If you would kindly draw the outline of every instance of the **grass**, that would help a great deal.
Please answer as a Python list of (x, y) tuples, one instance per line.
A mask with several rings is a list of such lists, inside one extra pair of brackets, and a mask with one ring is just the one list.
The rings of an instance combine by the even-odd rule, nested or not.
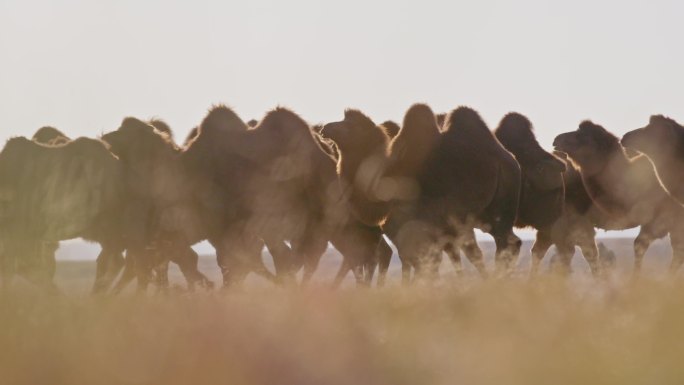
[(34, 291), (17, 289), (0, 297), (0, 384), (473, 384), (680, 384), (684, 379), (684, 282), (646, 279), (635, 282), (597, 282), (590, 280), (543, 278), (532, 282), (520, 279), (481, 282), (467, 281), (454, 285), (402, 288), (395, 286), (380, 290), (346, 289), (335, 292), (316, 286), (306, 289), (249, 288), (227, 292), (94, 298), (83, 296), (46, 297)]

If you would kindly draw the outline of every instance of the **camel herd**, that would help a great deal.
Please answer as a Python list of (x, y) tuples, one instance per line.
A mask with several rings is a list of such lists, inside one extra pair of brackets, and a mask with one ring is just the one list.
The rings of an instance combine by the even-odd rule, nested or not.
[[(170, 260), (179, 266), (190, 287), (213, 285), (198, 269), (198, 257), (191, 246), (206, 239), (214, 248), (225, 286), (240, 282), (251, 272), (277, 283), (295, 282), (298, 271), (303, 270), (302, 285), (309, 281), (329, 243), (344, 256), (334, 286), (351, 271), (359, 285), (370, 285), (377, 270), (377, 286), (383, 286), (392, 254), (388, 240), (396, 246), (402, 267), (402, 282), (435, 278), (444, 252), (461, 272), (461, 252), (485, 278), (488, 274), (473, 231), (477, 228), (492, 235), (496, 243), (495, 274), (508, 274), (517, 260), (522, 245), (513, 228), (535, 228), (537, 237), (532, 248), (531, 274), (537, 274), (541, 260), (552, 245), (556, 245), (562, 272), (567, 272), (577, 245), (596, 276), (602, 274), (594, 229), (618, 230), (641, 227), (634, 242), (635, 272), (640, 270), (644, 254), (653, 240), (669, 235), (673, 251), (672, 273), (684, 263), (684, 181), (679, 177), (684, 170), (684, 127), (664, 116), (652, 116), (648, 125), (618, 138), (592, 121), (583, 121), (577, 130), (556, 136), (553, 153), (546, 152), (536, 140), (531, 122), (523, 114), (508, 113), (493, 132), (474, 109), (460, 106), (448, 114), (436, 114), (425, 104), (411, 105), (401, 125), (388, 121), (378, 125), (359, 110), (347, 109), (341, 121), (312, 126), (287, 108), (275, 108), (258, 121), (245, 122), (231, 109), (221, 105), (212, 108), (181, 146), (175, 143), (169, 126), (161, 120), (124, 119), (119, 128), (96, 139), (84, 138), (71, 139), (53, 127), (42, 127), (32, 138), (16, 137), (9, 139), (0, 153), (0, 265), (3, 286), (8, 286), (17, 273), (43, 288), (54, 289), (55, 253), (60, 241), (78, 237), (101, 245), (93, 292), (119, 291), (135, 279), (141, 291), (153, 283), (162, 289), (168, 285), (167, 271)], [(260, 255), (265, 245), (274, 261), (275, 273), (266, 268)]]

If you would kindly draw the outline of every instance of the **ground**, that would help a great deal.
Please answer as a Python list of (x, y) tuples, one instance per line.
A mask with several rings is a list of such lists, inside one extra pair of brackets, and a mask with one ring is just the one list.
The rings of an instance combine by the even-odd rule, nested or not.
[(58, 283), (65, 293), (49, 297), (20, 282), (0, 297), (0, 384), (478, 384), (681, 384), (684, 380), (684, 343), (684, 282), (681, 277), (672, 279), (655, 271), (636, 281), (621, 273), (606, 281), (598, 281), (578, 271), (569, 281), (547, 275), (532, 281), (522, 276), (481, 282), (472, 272), (459, 281), (447, 271), (437, 285), (401, 288), (394, 278), (386, 289), (354, 289), (351, 285), (333, 292), (321, 281), (306, 289), (275, 288), (253, 281), (237, 290), (138, 296), (129, 292), (116, 297), (90, 297), (86, 290), (92, 279), (92, 262), (60, 262)]

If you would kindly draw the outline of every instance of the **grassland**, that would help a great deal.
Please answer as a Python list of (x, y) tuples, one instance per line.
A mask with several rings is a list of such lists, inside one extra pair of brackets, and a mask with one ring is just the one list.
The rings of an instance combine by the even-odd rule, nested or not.
[(0, 384), (454, 384), (680, 384), (684, 382), (684, 281), (650, 277), (634, 281), (622, 278), (600, 283), (583, 275), (569, 280), (547, 277), (532, 281), (521, 279), (479, 281), (471, 278), (445, 281), (437, 285), (402, 288), (394, 284), (384, 289), (345, 289), (335, 292), (319, 284), (306, 289), (286, 289), (255, 285), (226, 292), (222, 291), (139, 296), (129, 293), (116, 297), (93, 298), (81, 292), (48, 297), (20, 283), (0, 298)]

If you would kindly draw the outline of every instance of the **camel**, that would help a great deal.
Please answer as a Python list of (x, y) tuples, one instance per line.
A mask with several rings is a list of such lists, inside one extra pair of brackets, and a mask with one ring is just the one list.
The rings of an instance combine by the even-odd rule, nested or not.
[[(180, 161), (180, 151), (175, 145), (168, 134), (160, 132), (148, 123), (130, 117), (124, 119), (118, 129), (102, 136), (102, 140), (109, 144), (111, 151), (121, 160), (123, 167), (123, 187), (126, 198), (125, 211), (121, 214), (126, 225), (123, 230), (126, 243), (127, 256), (136, 267), (139, 289), (144, 291), (150, 282), (152, 270), (158, 271), (157, 279), (161, 279), (160, 284), (165, 285), (166, 260), (170, 259), (178, 264), (187, 280), (191, 290), (197, 282), (206, 287), (212, 287), (211, 282), (197, 270), (197, 255), (190, 249), (191, 245), (202, 239), (202, 223), (186, 185)], [(134, 277), (130, 269), (121, 278), (115, 287), (115, 292), (119, 291)]]
[[(30, 279), (43, 287), (54, 289), (52, 274), (54, 270), (54, 246), (60, 241), (79, 237), (100, 243), (104, 249), (112, 250), (119, 240), (119, 227), (116, 219), (123, 206), (121, 187), (122, 170), (118, 161), (108, 150), (106, 145), (99, 140), (80, 138), (54, 145), (44, 145), (20, 136), (9, 140), (0, 154), (0, 189), (3, 200), (2, 225), (6, 248), (4, 256), (3, 284), (8, 284), (14, 274), (23, 270), (34, 273)], [(27, 260), (27, 256), (40, 256), (35, 260)]]
[(681, 204), (684, 204), (684, 184), (681, 177), (684, 167), (684, 128), (674, 120), (660, 115), (655, 115), (650, 118), (648, 125), (630, 132), (624, 135), (621, 142), (625, 147), (635, 150), (647, 156), (654, 166), (660, 182), (669, 194)]
[(582, 182), (592, 202), (592, 209), (601, 212), (593, 217), (600, 219), (599, 227), (607, 229), (624, 229), (641, 226), (640, 231), (634, 242), (634, 271), (637, 275), (641, 270), (644, 255), (653, 240), (669, 235), (673, 251), (673, 258), (670, 270), (676, 272), (684, 260), (684, 208), (672, 199), (660, 184), (652, 165), (646, 157), (640, 156), (629, 159), (617, 137), (601, 126), (589, 121), (583, 121), (576, 131), (561, 134), (555, 138), (554, 145), (557, 150), (567, 153), (572, 162), (578, 166)]
[[(423, 269), (425, 263), (430, 274), (438, 256), (449, 240), (459, 245), (473, 245), (472, 227), (479, 226), (494, 234), (498, 246), (497, 261), (507, 267), (519, 251), (520, 241), (511, 231), (517, 210), (520, 181), (520, 170), (513, 156), (501, 146), (474, 110), (464, 107), (455, 110), (450, 116), (448, 130), (440, 134), (433, 112), (427, 106), (418, 104), (411, 107), (407, 113), (402, 128), (389, 149), (387, 136), (383, 129), (358, 110), (346, 110), (343, 121), (326, 124), (322, 133), (336, 142), (339, 152), (338, 173), (343, 183), (348, 186), (354, 214), (368, 224), (380, 224), (398, 249), (402, 259), (403, 281), (408, 282), (411, 268)], [(482, 151), (474, 151), (473, 142), (480, 147)]]
[[(495, 131), (495, 135), (502, 145), (516, 157), (521, 169), (522, 180), (519, 207), (515, 225), (519, 228), (531, 227), (537, 230), (536, 239), (532, 247), (531, 256), (531, 275), (537, 274), (540, 263), (549, 248), (553, 244), (560, 245), (564, 243), (563, 239), (564, 233), (555, 227), (564, 222), (560, 220), (564, 212), (565, 194), (563, 175), (566, 171), (566, 166), (564, 162), (542, 148), (537, 141), (535, 137), (532, 124), (528, 118), (518, 113), (509, 113), (503, 118)], [(559, 252), (563, 253), (566, 249), (559, 246)]]

